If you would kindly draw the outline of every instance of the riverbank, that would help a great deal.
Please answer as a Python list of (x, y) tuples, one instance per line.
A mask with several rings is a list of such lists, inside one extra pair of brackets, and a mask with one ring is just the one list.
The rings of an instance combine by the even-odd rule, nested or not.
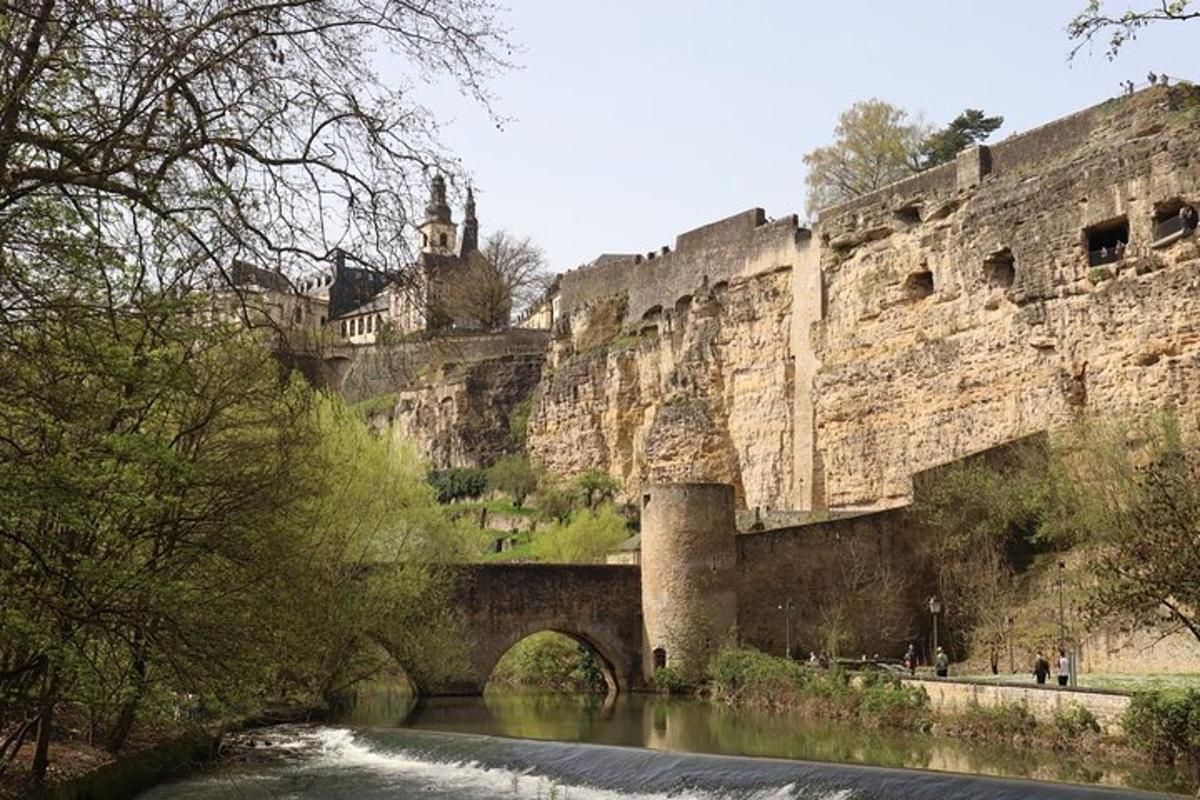
[(135, 728), (121, 752), (113, 754), (68, 731), (50, 744), (47, 778), (40, 784), (33, 782), (28, 768), (33, 756), (33, 742), (26, 744), (0, 774), (0, 800), (124, 800), (163, 782), (181, 777), (224, 755), (224, 746), (230, 736), (244, 736), (257, 730), (281, 725), (325, 720), (329, 713), (323, 709), (290, 707), (269, 710), (234, 721)]
[(863, 727), (942, 736), (1110, 757), (1130, 761), (1200, 764), (1200, 692), (1193, 690), (1143, 692), (1131, 695), (1108, 691), (1071, 691), (1048, 687), (1001, 685), (985, 682), (909, 679), (873, 669), (852, 673), (840, 668), (819, 669), (745, 648), (726, 647), (709, 664), (703, 679), (690, 684), (671, 672), (658, 675), (656, 682), (664, 691), (693, 692), (731, 706), (800, 711), (816, 717), (852, 721)]

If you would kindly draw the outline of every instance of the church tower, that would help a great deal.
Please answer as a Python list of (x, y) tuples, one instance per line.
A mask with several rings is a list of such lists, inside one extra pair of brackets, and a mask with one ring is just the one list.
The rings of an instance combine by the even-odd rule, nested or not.
[(422, 253), (451, 256), (456, 253), (457, 243), (457, 228), (451, 218), (451, 212), (446, 200), (446, 189), (444, 179), (440, 174), (432, 179), (430, 198), (426, 208), (427, 214), (425, 222), (420, 226)]
[(472, 188), (468, 186), (462, 234), (461, 246), (459, 252), (460, 256), (465, 256), (474, 251), (478, 250), (478, 220), (476, 216), (476, 206)]

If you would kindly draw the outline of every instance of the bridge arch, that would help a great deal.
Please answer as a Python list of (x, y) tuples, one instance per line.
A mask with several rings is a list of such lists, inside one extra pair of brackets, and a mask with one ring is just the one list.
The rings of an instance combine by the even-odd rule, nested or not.
[(628, 565), (483, 564), (462, 567), (454, 603), (461, 617), (468, 653), (463, 671), (441, 685), (420, 687), (427, 694), (481, 694), (499, 659), (520, 640), (540, 631), (558, 632), (588, 646), (599, 658), (612, 689), (619, 692), (641, 689), (641, 651), (642, 637), (640, 568)]
[(620, 658), (615, 655), (616, 648), (595, 635), (571, 630), (546, 628), (523, 635), (515, 634), (512, 642), (502, 649), (486, 672), (489, 682), (499, 663), (506, 655), (523, 642), (540, 633), (553, 633), (564, 637), (587, 648), (596, 659), (606, 685), (608, 694), (630, 691), (629, 676), (622, 667)]

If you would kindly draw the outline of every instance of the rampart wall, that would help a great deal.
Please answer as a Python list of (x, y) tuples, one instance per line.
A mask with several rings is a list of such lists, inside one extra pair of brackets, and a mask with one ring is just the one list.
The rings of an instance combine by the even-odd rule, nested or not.
[(753, 273), (757, 264), (777, 250), (794, 246), (799, 223), (794, 215), (770, 222), (761, 208), (752, 210), (679, 234), (673, 249), (665, 247), (647, 254), (615, 259), (562, 274), (560, 293), (560, 312), (565, 315), (617, 293), (625, 293), (628, 298), (625, 321), (635, 322), (657, 309), (672, 309), (681, 298), (689, 297), (703, 286), (716, 284)]

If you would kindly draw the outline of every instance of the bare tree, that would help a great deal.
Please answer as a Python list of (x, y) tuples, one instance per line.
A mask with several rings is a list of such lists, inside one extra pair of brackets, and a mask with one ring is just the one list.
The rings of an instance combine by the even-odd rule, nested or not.
[(1154, 23), (1171, 21), (1180, 22), (1200, 18), (1200, 9), (1193, 5), (1191, 0), (1157, 0), (1146, 3), (1139, 8), (1129, 5), (1124, 11), (1114, 14), (1104, 12), (1102, 0), (1089, 0), (1087, 7), (1068, 23), (1068, 36), (1075, 43), (1070, 52), (1071, 59), (1084, 47), (1088, 45), (1098, 36), (1108, 36), (1106, 55), (1110, 60), (1116, 57), (1124, 44), (1136, 38), (1139, 30)]
[(390, 74), (386, 84), (375, 71), (374, 52), (393, 55), (413, 81), (447, 77), (490, 109), (485, 77), (506, 66), (508, 46), (490, 0), (236, 0), (216, 4), (199, 0), (0, 0), (0, 271), (0, 314), (28, 313), (40, 282), (62, 277), (28, 270), (28, 263), (50, 248), (40, 218), (56, 208), (143, 267), (142, 281), (177, 290), (190, 287), (197, 268), (223, 270), (236, 259), (283, 269), (325, 257), (337, 246), (384, 270), (410, 263), (406, 235), (430, 168), (456, 171), (437, 143), (435, 118)]
[(446, 273), (437, 291), (445, 316), (459, 325), (489, 329), (503, 328), (509, 324), (514, 313), (519, 314), (543, 296), (553, 277), (547, 266), (543, 251), (527, 237), (519, 238), (504, 230), (498, 230), (488, 237), (480, 252), (471, 254), (462, 268)]

